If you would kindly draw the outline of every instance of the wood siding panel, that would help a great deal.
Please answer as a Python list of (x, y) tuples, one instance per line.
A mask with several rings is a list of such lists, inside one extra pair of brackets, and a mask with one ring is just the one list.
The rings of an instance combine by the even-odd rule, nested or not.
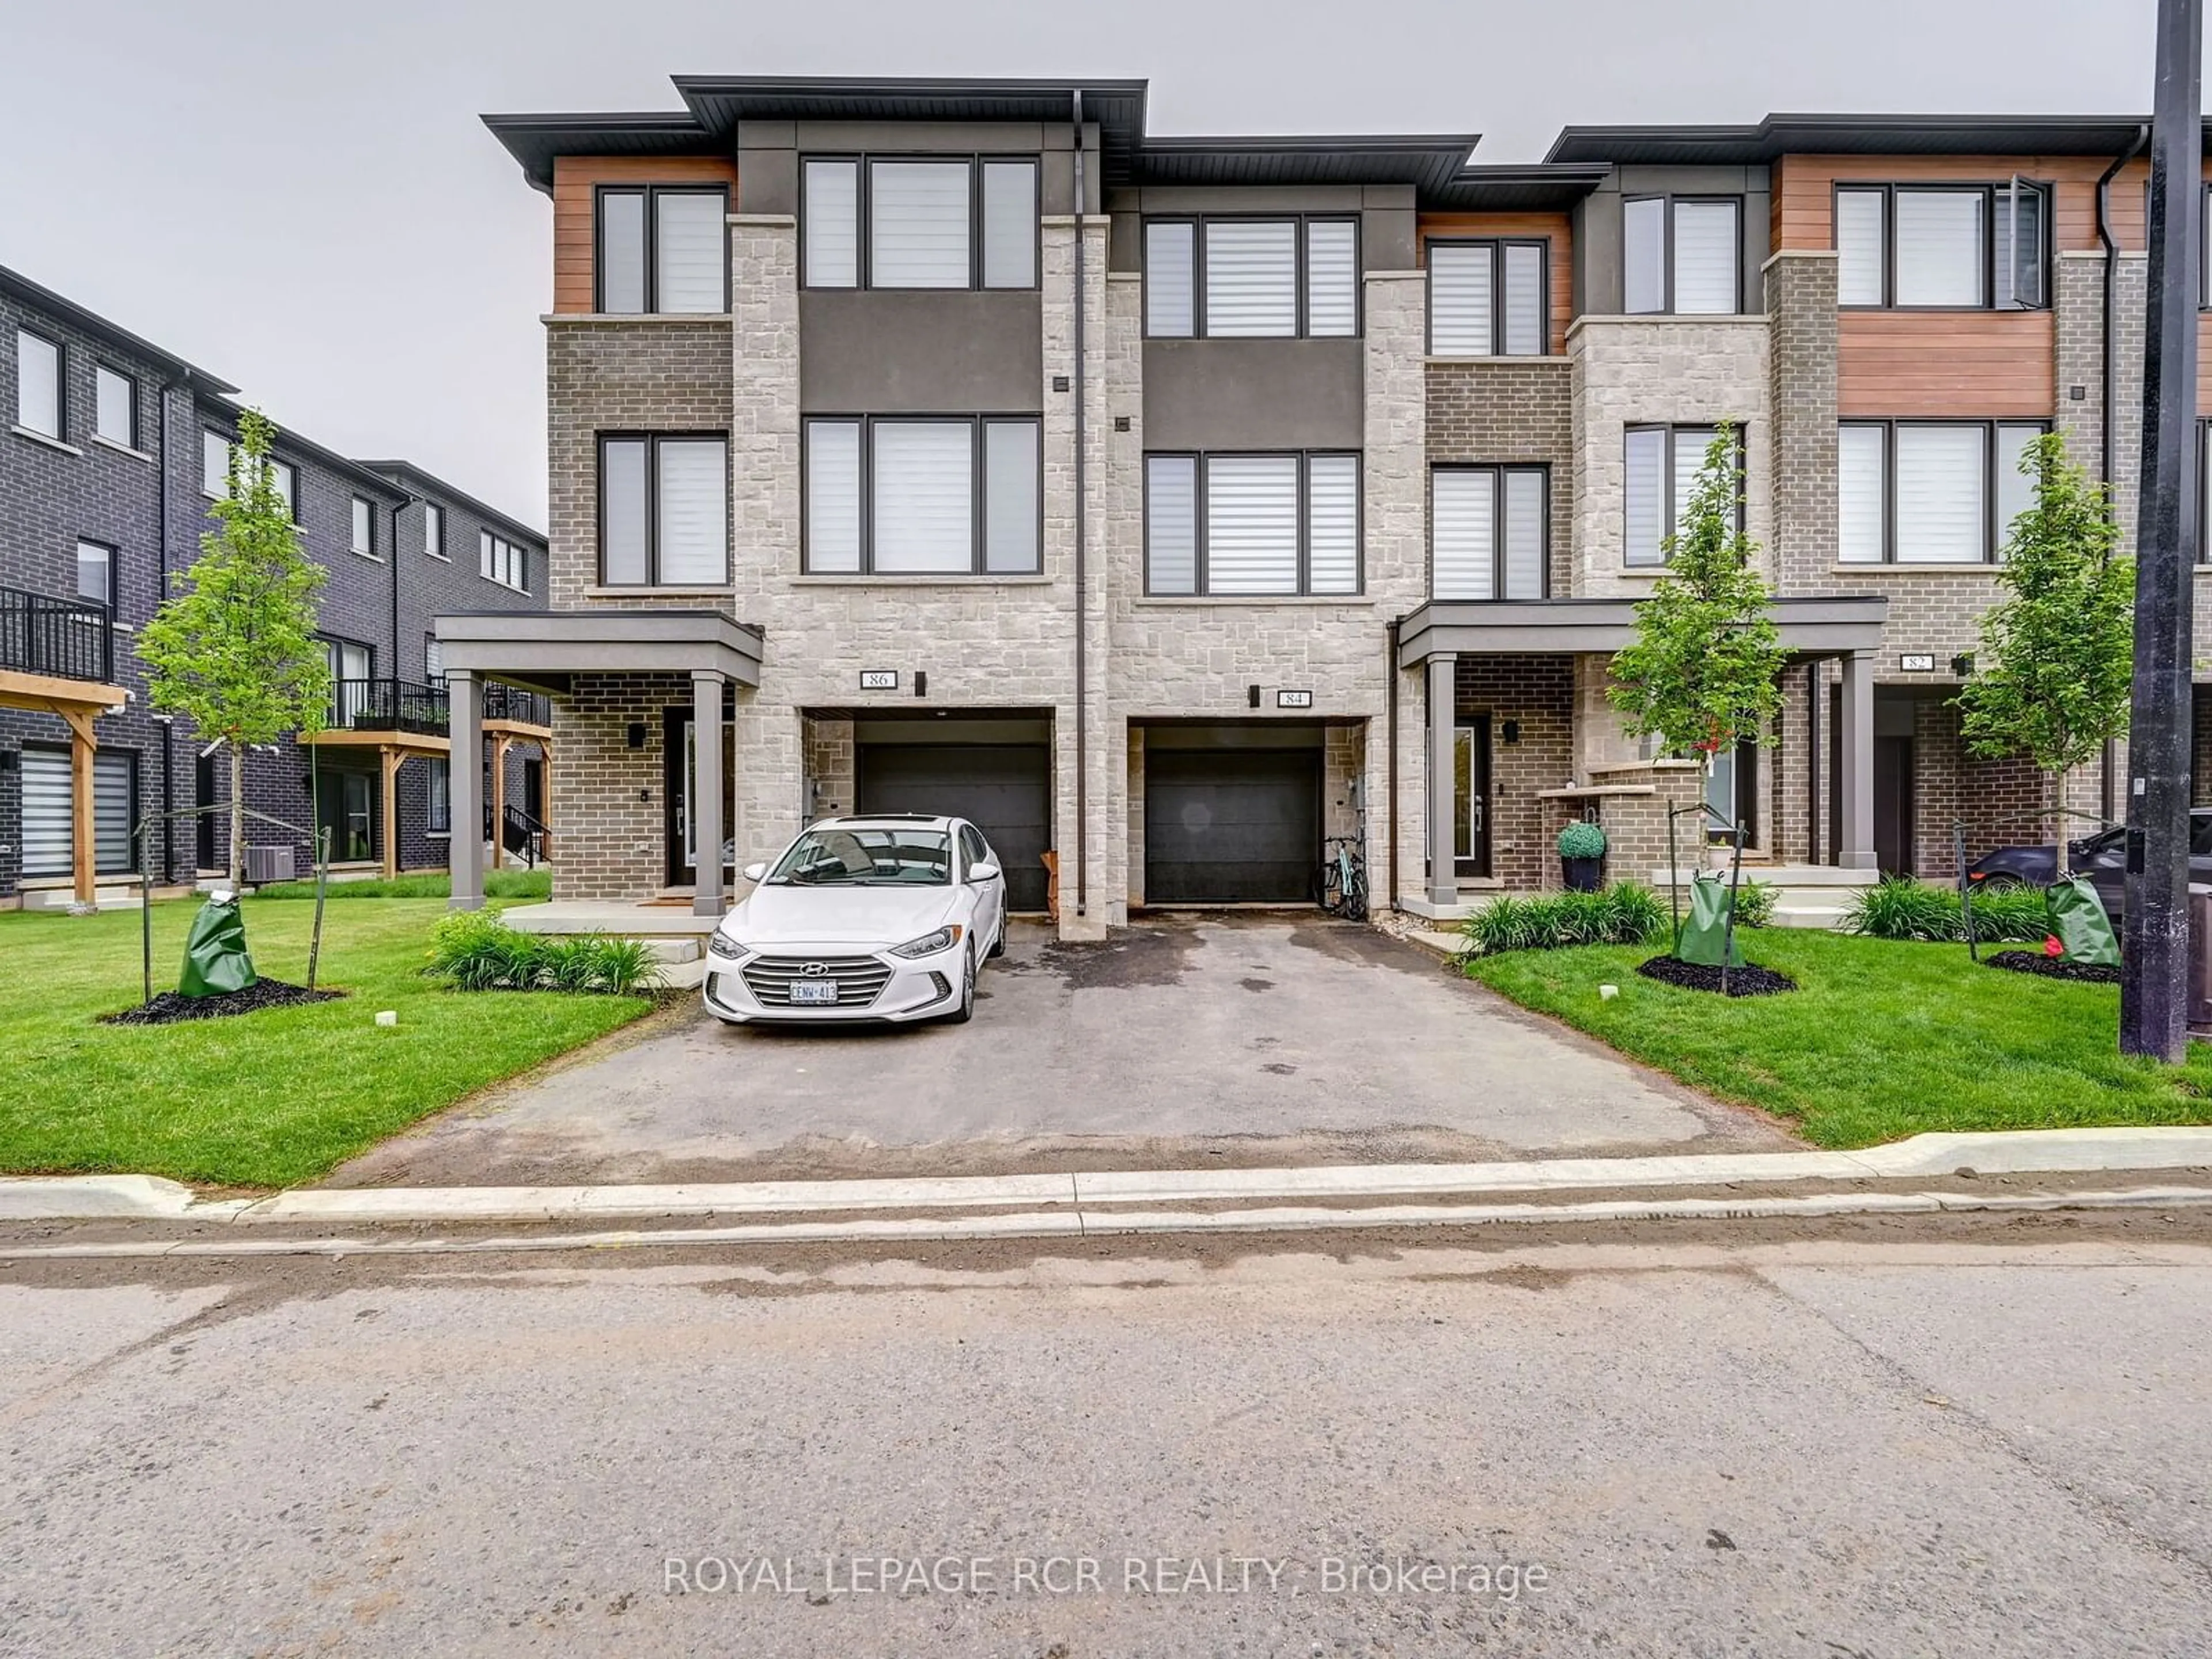
[(1553, 355), (1565, 355), (1567, 330), (1572, 320), (1572, 245), (1571, 220), (1565, 213), (1497, 213), (1421, 214), (1417, 223), (1424, 268), (1428, 238), (1474, 238), (1547, 239), (1548, 245), (1550, 337), (1547, 349)]
[[(1832, 245), (1832, 191), (1838, 183), (2003, 183), (2017, 173), (2024, 179), (2054, 185), (2055, 248), (2061, 252), (2101, 249), (2095, 227), (2095, 185), (2113, 157), (2084, 156), (1942, 156), (1792, 155), (1781, 158), (1773, 169), (1772, 217), (1775, 248), (1796, 250), (1829, 249)], [(2148, 160), (2137, 159), (2114, 179), (2109, 196), (2114, 237), (2124, 250), (2140, 251), (2144, 247), (2144, 200), (2149, 170)]]
[(1838, 318), (1838, 404), (1842, 416), (2052, 417), (2056, 409), (2055, 321), (2050, 312), (1844, 312)]
[(554, 285), (552, 310), (560, 314), (588, 313), (593, 307), (594, 192), (597, 185), (611, 183), (726, 183), (735, 202), (737, 177), (734, 162), (725, 158), (700, 156), (587, 156), (556, 158), (554, 167)]

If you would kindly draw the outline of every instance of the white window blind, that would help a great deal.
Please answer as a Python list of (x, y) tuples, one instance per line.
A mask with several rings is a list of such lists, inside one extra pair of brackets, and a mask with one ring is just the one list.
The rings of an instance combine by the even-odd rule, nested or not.
[(1673, 432), (1673, 527), (1679, 535), (1686, 519), (1698, 475), (1705, 462), (1706, 451), (1717, 433), (1711, 428), (1677, 427)]
[(1886, 304), (1885, 279), (1886, 254), (1884, 221), (1885, 192), (1878, 190), (1842, 190), (1835, 197), (1835, 241), (1838, 257), (1838, 303), (1849, 306), (1881, 306)]
[(858, 572), (861, 567), (861, 426), (856, 422), (810, 421), (806, 431), (806, 568), (821, 573)]
[[(602, 579), (607, 585), (638, 585), (648, 582), (648, 504), (647, 483), (647, 443), (641, 440), (623, 440), (606, 442), (603, 447), (601, 487), (602, 540)], [(487, 532), (480, 537), (480, 574), (492, 580), (492, 539)]]
[(373, 551), (374, 514), (372, 504), (362, 498), (356, 497), (351, 500), (351, 550), (358, 554), (368, 554)]
[(112, 581), (112, 550), (102, 544), (81, 540), (76, 543), (76, 591), (79, 597), (112, 605), (114, 598)]
[(725, 444), (720, 440), (664, 440), (656, 445), (658, 465), (656, 516), (657, 580), (670, 585), (720, 584), (728, 579), (728, 520)]
[(1355, 594), (1360, 586), (1359, 526), (1360, 463), (1357, 455), (1337, 454), (1310, 456), (1307, 464), (1308, 592), (1317, 594)]
[(288, 514), (296, 523), (299, 520), (297, 477), (296, 469), (289, 464), (273, 459), (268, 463), (272, 487), (285, 505)]
[(214, 431), (203, 431), (203, 494), (221, 500), (228, 492), (228, 468), (229, 447), (228, 441)]
[(1985, 200), (1981, 192), (1900, 190), (1895, 194), (1895, 302), (1899, 306), (1978, 306), (1984, 303), (1982, 216)]
[(1212, 337), (1291, 337), (1297, 333), (1297, 222), (1292, 221), (1212, 221), (1205, 225), (1205, 329)]
[(1493, 283), (1496, 250), (1492, 245), (1433, 243), (1429, 247), (1431, 350), (1437, 355), (1492, 356)]
[(1033, 572), (1039, 568), (1039, 424), (1032, 421), (984, 422), (985, 495), (985, 569), (1004, 573)]
[(1540, 470), (1515, 468), (1505, 471), (1504, 573), (1505, 599), (1517, 600), (1542, 599), (1545, 591), (1546, 510), (1546, 480)]
[(1147, 592), (1155, 594), (1190, 594), (1196, 590), (1196, 459), (1189, 456), (1153, 456), (1146, 463), (1147, 503), (1146, 507)]
[(970, 286), (969, 227), (970, 165), (969, 161), (874, 161), (870, 164), (870, 280), (872, 287), (891, 289), (964, 289)]
[(848, 161), (808, 161), (805, 167), (805, 283), (814, 288), (853, 288), (858, 285), (858, 162)]
[(1542, 248), (1528, 244), (1507, 244), (1503, 250), (1504, 284), (1504, 353), (1513, 356), (1540, 356), (1546, 352), (1546, 320), (1548, 301), (1544, 283), (1545, 256)]
[(1896, 558), (1901, 562), (1973, 563), (1983, 561), (1985, 538), (1984, 498), (1985, 429), (1970, 426), (1899, 426), (1895, 430)]
[(16, 335), (19, 383), (17, 422), (27, 429), (54, 438), (61, 437), (61, 351), (56, 343), (21, 330)]
[(1624, 483), (1625, 511), (1625, 562), (1630, 567), (1652, 567), (1665, 562), (1662, 545), (1668, 524), (1665, 471), (1668, 435), (1663, 428), (1637, 428), (1626, 432)]
[(128, 447), (135, 443), (135, 383), (128, 377), (101, 365), (95, 369), (95, 431), (105, 440)]
[(1194, 333), (1194, 225), (1188, 222), (1148, 222), (1146, 227), (1145, 273), (1146, 333), (1157, 337), (1189, 337)]
[(1310, 221), (1305, 227), (1307, 243), (1307, 333), (1312, 337), (1350, 337), (1357, 333), (1358, 273), (1357, 252), (1358, 233), (1355, 221)]
[(1728, 314), (1736, 312), (1740, 249), (1737, 204), (1733, 201), (1683, 201), (1674, 203), (1674, 306), (1676, 314)]
[(443, 511), (435, 503), (425, 503), (423, 510), (423, 530), (424, 552), (434, 556), (445, 557)]
[(1036, 285), (1036, 167), (1030, 161), (994, 161), (982, 164), (983, 255), (982, 285), (988, 289), (1027, 289)]
[(1297, 592), (1298, 556), (1298, 461), (1295, 456), (1241, 455), (1212, 457), (1207, 465), (1206, 513), (1207, 590), (1215, 594), (1285, 594)]
[(1996, 544), (1992, 556), (2000, 557), (2010, 538), (2014, 520), (2035, 505), (2037, 481), (2033, 474), (2021, 471), (2021, 463), (2042, 434), (2042, 428), (2022, 424), (2000, 425), (1996, 428), (1995, 532)]
[(1838, 430), (1838, 558), (1844, 562), (1881, 562), (1885, 556), (1886, 430), (1881, 426), (1844, 424)]
[(1431, 597), (1439, 599), (1489, 600), (1496, 597), (1494, 588), (1497, 473), (1486, 469), (1442, 469), (1431, 473)]
[[(24, 876), (65, 875), (73, 868), (74, 798), (70, 758), (67, 751), (26, 746), (21, 751), (22, 803), (21, 856)], [(133, 861), (131, 837), (136, 756), (121, 751), (102, 750), (94, 756), (95, 865), (103, 872), (128, 871)]]
[(665, 313), (715, 313), (726, 309), (724, 292), (725, 198), (720, 192), (660, 191), (655, 198), (656, 311)]
[(599, 198), (599, 307), (606, 313), (641, 313), (647, 310), (646, 280), (646, 195), (641, 191), (604, 191)]
[[(635, 447), (638, 453), (636, 501), (640, 556), (642, 561), (644, 501), (642, 455), (644, 445), (611, 444), (606, 447), (602, 487), (604, 507), (611, 537), (618, 521), (626, 526), (630, 520), (627, 511), (618, 511), (615, 481), (618, 473), (625, 470), (628, 452)], [(494, 579), (495, 568), (495, 539), (489, 532), (480, 532), (480, 575), (486, 580)], [(629, 580), (643, 580), (641, 562), (640, 575)]]
[(874, 569), (887, 574), (965, 572), (973, 568), (973, 427), (967, 423), (878, 422), (872, 429)]
[(1657, 313), (1666, 310), (1667, 272), (1666, 225), (1666, 201), (1659, 197), (1626, 201), (1623, 207), (1624, 310), (1628, 314)]

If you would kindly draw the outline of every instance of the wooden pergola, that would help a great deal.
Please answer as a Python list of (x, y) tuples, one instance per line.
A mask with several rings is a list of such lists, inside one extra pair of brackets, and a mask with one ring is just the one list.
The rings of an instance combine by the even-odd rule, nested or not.
[[(401, 766), (415, 757), (450, 757), (450, 737), (446, 734), (416, 732), (400, 729), (370, 729), (334, 726), (300, 736), (304, 745), (354, 750), (375, 750), (380, 760), (383, 832), (382, 872), (387, 879), (398, 874), (397, 779)], [(491, 818), (495, 847), (498, 846), (503, 826), (504, 788), (503, 769), (507, 750), (517, 741), (536, 742), (541, 748), (550, 781), (553, 738), (550, 726), (514, 720), (485, 720), (482, 727), (491, 738)], [(546, 836), (547, 856), (550, 857), (550, 829)], [(463, 833), (455, 826), (449, 833)]]
[(129, 695), (119, 686), (0, 668), (0, 707), (57, 715), (65, 722), (71, 732), (72, 858), (74, 896), (80, 904), (92, 904), (96, 895), (97, 852), (94, 798), (94, 757), (99, 745), (94, 725), (99, 716), (123, 708)]

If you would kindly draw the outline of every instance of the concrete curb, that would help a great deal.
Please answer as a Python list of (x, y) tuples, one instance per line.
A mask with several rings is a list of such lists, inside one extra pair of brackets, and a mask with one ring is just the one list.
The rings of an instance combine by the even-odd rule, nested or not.
[(368, 1224), (593, 1221), (750, 1215), (830, 1215), (870, 1212), (1048, 1209), (1103, 1226), (1119, 1206), (1464, 1198), (1531, 1192), (1622, 1193), (1638, 1189), (1928, 1177), (1968, 1169), (1983, 1175), (2212, 1168), (2212, 1126), (1929, 1134), (1861, 1151), (1203, 1170), (1124, 1171), (913, 1179), (547, 1188), (404, 1188), (294, 1190), (261, 1200), (198, 1200), (180, 1183), (143, 1176), (0, 1178), (0, 1222), (131, 1219), (191, 1223)]

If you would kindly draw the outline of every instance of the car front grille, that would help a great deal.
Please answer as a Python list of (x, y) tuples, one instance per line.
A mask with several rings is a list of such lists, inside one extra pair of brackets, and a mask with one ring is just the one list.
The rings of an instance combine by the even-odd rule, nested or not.
[(839, 989), (836, 1004), (818, 1006), (844, 1008), (864, 1007), (872, 1003), (891, 976), (891, 969), (871, 956), (808, 957), (761, 957), (745, 963), (740, 971), (746, 985), (754, 998), (766, 1006), (793, 1006), (788, 987), (798, 981), (813, 983), (834, 982)]

